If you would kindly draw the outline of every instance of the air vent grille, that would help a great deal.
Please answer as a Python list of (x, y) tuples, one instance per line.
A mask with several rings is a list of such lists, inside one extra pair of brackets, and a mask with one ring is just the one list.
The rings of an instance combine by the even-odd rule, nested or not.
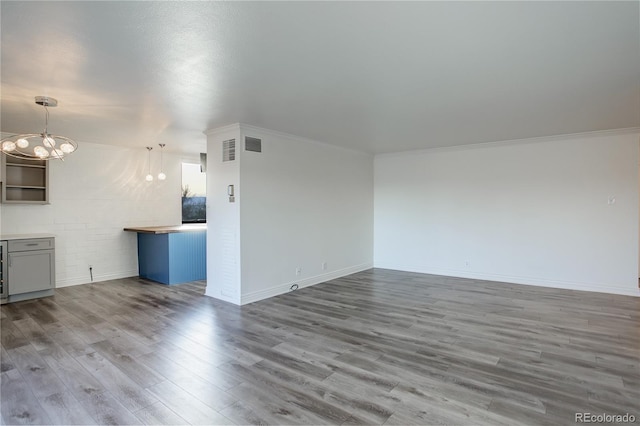
[(246, 138), (245, 136), (245, 151), (260, 152), (261, 152), (261, 139), (247, 136)]
[(223, 162), (232, 161), (236, 160), (235, 159), (235, 139), (231, 139), (229, 140), (223, 141)]

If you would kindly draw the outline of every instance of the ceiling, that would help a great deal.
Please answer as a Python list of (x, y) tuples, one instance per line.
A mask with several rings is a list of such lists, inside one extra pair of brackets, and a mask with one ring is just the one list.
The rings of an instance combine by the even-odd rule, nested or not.
[(44, 111), (32, 101), (37, 94), (58, 98), (59, 106), (51, 111), (50, 132), (88, 142), (140, 147), (161, 142), (176, 151), (197, 152), (205, 149), (204, 130), (240, 122), (368, 152), (377, 153), (633, 127), (640, 127), (640, 2), (322, 2), (1, 2), (1, 131), (15, 133), (42, 131)]

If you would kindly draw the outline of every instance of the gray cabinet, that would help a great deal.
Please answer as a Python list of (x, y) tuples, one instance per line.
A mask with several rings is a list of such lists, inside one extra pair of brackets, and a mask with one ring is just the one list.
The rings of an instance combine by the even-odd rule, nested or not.
[(32, 239), (18, 239), (6, 241), (6, 253), (3, 252), (3, 265), (2, 272), (5, 289), (9, 302), (47, 296), (53, 295), (55, 284), (55, 263), (54, 238), (36, 238)]
[(5, 155), (1, 155), (1, 171), (0, 175), (1, 187), (1, 200), (3, 203), (24, 204), (47, 204), (49, 201), (49, 180), (48, 161), (42, 160), (28, 160), (15, 158)]

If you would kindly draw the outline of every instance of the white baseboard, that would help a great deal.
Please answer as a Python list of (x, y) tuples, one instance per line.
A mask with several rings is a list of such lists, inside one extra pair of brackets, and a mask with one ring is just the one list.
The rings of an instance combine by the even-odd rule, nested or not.
[(231, 303), (235, 305), (241, 305), (240, 298), (236, 295), (231, 295), (225, 294), (218, 289), (206, 286), (205, 291), (205, 296), (211, 297), (226, 302)]
[(74, 278), (69, 278), (61, 280), (56, 280), (56, 288), (60, 288), (64, 287), (73, 286), (98, 282), (116, 279), (134, 277), (138, 276), (138, 270), (125, 271), (108, 274), (93, 275), (93, 281), (88, 280), (86, 276)]
[(619, 286), (590, 283), (555, 280), (543, 279), (531, 277), (512, 276), (506, 275), (481, 273), (466, 271), (425, 266), (386, 264), (382, 262), (376, 262), (374, 267), (379, 268), (412, 272), (471, 279), (477, 279), (498, 282), (564, 289), (614, 294), (640, 297), (640, 290), (638, 287), (630, 288)]
[(241, 295), (241, 305), (251, 303), (268, 298), (289, 292), (292, 285), (297, 284), (299, 289), (317, 284), (369, 269), (373, 267), (372, 263), (364, 263), (314, 276), (281, 284), (270, 288), (249, 293)]

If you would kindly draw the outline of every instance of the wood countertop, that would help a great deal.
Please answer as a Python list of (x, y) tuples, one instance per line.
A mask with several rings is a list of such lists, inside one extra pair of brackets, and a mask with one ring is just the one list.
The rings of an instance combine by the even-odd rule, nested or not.
[(186, 232), (205, 232), (207, 228), (205, 224), (181, 224), (183, 225), (169, 226), (139, 227), (130, 227), (124, 228), (124, 231), (136, 232), (140, 233), (159, 234), (175, 233)]

